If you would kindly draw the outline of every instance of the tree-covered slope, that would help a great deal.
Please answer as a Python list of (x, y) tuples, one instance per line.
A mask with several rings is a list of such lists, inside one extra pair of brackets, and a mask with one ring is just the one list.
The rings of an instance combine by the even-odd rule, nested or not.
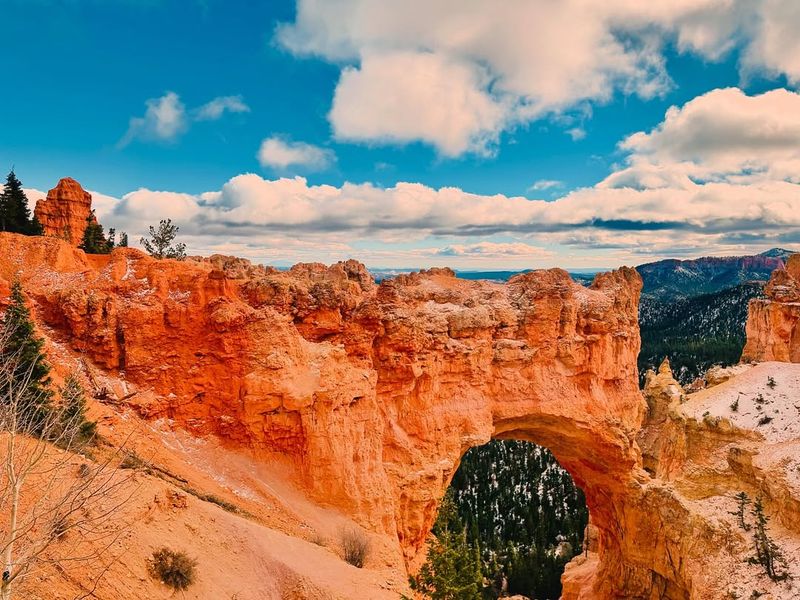
[(669, 259), (641, 265), (636, 267), (643, 280), (643, 296), (666, 301), (682, 298), (688, 298), (703, 294), (713, 293), (751, 281), (767, 282), (772, 272), (782, 266), (792, 251), (776, 248), (757, 255), (726, 257), (706, 257), (688, 260)]
[(714, 364), (730, 365), (738, 362), (745, 342), (745, 326), (749, 301), (762, 295), (764, 282), (750, 282), (713, 293), (672, 300), (663, 300), (648, 296), (643, 296), (640, 303), (640, 324), (642, 347), (639, 358), (640, 378), (650, 368), (656, 368), (665, 357), (669, 359), (676, 378), (686, 385)]

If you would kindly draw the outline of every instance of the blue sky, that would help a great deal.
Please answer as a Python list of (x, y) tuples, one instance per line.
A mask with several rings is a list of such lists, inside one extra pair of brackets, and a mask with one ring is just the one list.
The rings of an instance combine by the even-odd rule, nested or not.
[[(788, 1), (734, 3), (722, 15), (710, 0), (687, 0), (664, 10), (643, 11), (618, 0), (601, 14), (587, 14), (578, 1), (555, 13), (543, 3), (509, 2), (490, 29), (480, 2), (410, 2), (400, 14), (369, 0), (342, 0), (336, 3), (160, 0), (5, 0), (0, 63), (6, 75), (0, 105), (0, 165), (14, 166), (28, 189), (47, 190), (62, 176), (72, 176), (95, 193), (102, 222), (138, 232), (162, 210), (181, 222), (191, 248), (199, 252), (228, 251), (275, 264), (356, 256), (371, 266), (423, 266), (442, 264), (475, 269), (552, 265), (603, 267), (672, 255), (746, 252), (795, 241), (796, 224), (788, 215), (797, 200), (797, 180), (790, 167), (798, 157), (796, 84), (800, 75), (800, 49), (792, 32), (800, 17)], [(762, 199), (766, 192), (783, 203), (722, 226), (729, 197)], [(760, 124), (764, 113), (774, 119), (775, 140), (758, 133), (729, 141), (721, 132)], [(656, 135), (670, 106), (687, 109), (673, 126)], [(550, 201), (544, 212), (510, 201), (515, 197)], [(686, 215), (659, 214), (673, 193)], [(351, 214), (352, 204), (372, 213), (387, 211), (376, 223)], [(719, 137), (682, 144), (687, 135), (680, 126)], [(435, 191), (454, 187), (465, 196), (456, 201)], [(422, 184), (409, 195), (396, 189), (398, 182)], [(303, 177), (303, 186), (277, 185), (281, 178)], [(626, 147), (625, 140), (639, 132), (648, 139)], [(698, 219), (720, 221), (720, 226), (700, 228)], [(177, 111), (146, 115), (149, 106)], [(258, 154), (264, 140), (272, 140), (269, 152)], [(733, 86), (739, 94), (713, 94)]]

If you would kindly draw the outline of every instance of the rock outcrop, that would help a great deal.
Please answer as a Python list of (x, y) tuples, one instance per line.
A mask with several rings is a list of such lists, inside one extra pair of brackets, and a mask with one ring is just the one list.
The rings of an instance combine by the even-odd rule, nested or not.
[(750, 302), (748, 319), (746, 327), (747, 342), (741, 359), (746, 362), (753, 361), (759, 362), (764, 361), (800, 362), (800, 254), (795, 254), (789, 257), (785, 269), (775, 270), (765, 289), (766, 299), (755, 299)]
[(45, 235), (60, 238), (75, 246), (80, 245), (88, 222), (96, 221), (92, 212), (92, 195), (85, 191), (77, 181), (71, 178), (62, 178), (57, 185), (47, 193), (47, 197), (37, 201), (34, 212), (35, 216), (41, 224)]
[[(465, 451), (496, 437), (530, 440), (548, 447), (585, 492), (595, 536), (589, 554), (574, 561), (564, 575), (564, 598), (726, 598), (728, 571), (715, 571), (710, 564), (739, 565), (744, 541), (728, 542), (731, 532), (695, 503), (717, 489), (728, 499), (728, 457), (734, 442), (758, 443), (756, 436), (683, 412), (684, 394), (666, 366), (649, 378), (645, 401), (637, 386), (639, 275), (627, 268), (599, 275), (588, 289), (577, 284), (562, 270), (539, 271), (513, 277), (506, 285), (458, 279), (448, 268), (406, 275), (376, 285), (365, 268), (354, 260), (333, 265), (302, 264), (284, 272), (221, 256), (180, 262), (154, 259), (133, 248), (118, 248), (109, 255), (89, 257), (61, 240), (0, 234), (0, 280), (19, 277), (52, 344), (83, 359), (98, 381), (115, 381), (111, 389), (95, 388), (96, 396), (200, 437), (213, 436), (228, 447), (263, 462), (290, 464), (300, 487), (317, 503), (332, 507), (386, 540), (398, 572), (417, 567), (440, 501)], [(750, 477), (747, 489), (756, 490), (763, 480)]]
[(630, 486), (636, 486), (640, 458), (634, 439), (645, 409), (635, 381), (638, 347), (637, 304), (641, 280), (632, 268), (599, 275), (589, 289), (574, 283), (565, 271), (551, 270), (516, 276), (507, 285), (459, 280), (447, 269), (401, 276), (377, 286), (361, 264), (349, 262), (332, 266), (298, 265), (286, 273), (223, 257), (183, 262), (155, 260), (134, 249), (119, 249), (104, 257), (88, 257), (57, 239), (0, 235), (0, 276), (7, 280), (18, 274), (40, 317), (58, 339), (102, 369), (123, 378), (127, 388), (107, 391), (150, 418), (167, 418), (197, 435), (211, 434), (265, 459), (291, 460), (312, 497), (340, 508), (369, 528), (391, 536), (411, 569), (419, 559), (441, 498), (465, 451), (494, 437), (529, 439), (548, 446), (584, 489), (598, 533), (604, 568), (616, 571), (603, 585), (625, 587), (628, 574), (645, 581), (650, 567), (639, 558), (629, 563), (618, 523)]

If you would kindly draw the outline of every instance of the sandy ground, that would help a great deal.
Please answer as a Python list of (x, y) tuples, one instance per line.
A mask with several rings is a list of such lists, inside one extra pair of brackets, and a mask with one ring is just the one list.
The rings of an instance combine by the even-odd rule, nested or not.
[[(712, 417), (728, 418), (735, 426), (759, 432), (771, 444), (800, 438), (800, 364), (772, 362), (766, 362), (751, 366), (732, 379), (690, 395), (688, 400), (682, 407), (683, 413), (701, 421), (706, 412)], [(774, 381), (774, 386), (770, 385), (770, 376)]]
[[(403, 559), (387, 537), (365, 531), (337, 511), (309, 500), (295, 485), (292, 467), (227, 449), (212, 437), (197, 438), (165, 421), (150, 423), (139, 418), (130, 408), (90, 400), (89, 417), (98, 422), (100, 434), (114, 446), (122, 445), (144, 461), (148, 467), (121, 471), (131, 476), (129, 487), (131, 496), (118, 516), (125, 532), (108, 553), (119, 557), (103, 577), (91, 598), (102, 600), (127, 600), (179, 598), (197, 600), (360, 599), (395, 600), (409, 589), (398, 565)], [(96, 570), (96, 565), (74, 563), (59, 571), (44, 569), (20, 591), (26, 600), (71, 600), (86, 587), (82, 586)], [(197, 561), (197, 580), (187, 591), (175, 593), (149, 575), (146, 563), (153, 551), (163, 546), (184, 552)], [(352, 529), (362, 531), (371, 545), (364, 568), (357, 568), (342, 560), (341, 532)], [(207, 499), (208, 494), (236, 507), (234, 513)], [(120, 387), (121, 381), (106, 381)]]
[[(763, 437), (763, 442), (733, 442), (730, 447), (739, 446), (754, 452), (752, 459), (754, 478), (751, 486), (732, 480), (727, 489), (717, 481), (709, 488), (707, 495), (687, 501), (693, 509), (731, 533), (731, 538), (739, 548), (741, 563), (728, 573), (720, 573), (720, 584), (729, 598), (777, 600), (794, 600), (800, 597), (800, 524), (796, 521), (800, 513), (800, 364), (768, 362), (760, 364), (740, 366), (732, 379), (690, 395), (680, 409), (687, 416), (699, 421), (718, 418), (727, 419), (738, 428), (756, 432)], [(770, 582), (759, 565), (750, 564), (748, 559), (754, 555), (752, 532), (742, 531), (734, 515), (738, 505), (733, 495), (744, 490), (753, 500), (758, 494), (770, 498), (772, 503), (767, 512), (769, 533), (784, 554), (790, 575), (788, 581)], [(729, 448), (723, 448), (719, 455), (708, 457), (707, 467), (729, 473), (726, 459)], [(751, 509), (747, 510), (749, 524), (753, 522)]]

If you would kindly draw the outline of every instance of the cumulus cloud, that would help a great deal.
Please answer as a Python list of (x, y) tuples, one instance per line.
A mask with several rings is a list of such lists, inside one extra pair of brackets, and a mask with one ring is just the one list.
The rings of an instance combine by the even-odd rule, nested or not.
[[(420, 140), (433, 144), (444, 156), (457, 156), (466, 152), (489, 153), (506, 118), (506, 109), (501, 99), (485, 90), (489, 76), (485, 69), (468, 62), (458, 62), (430, 52), (388, 52), (364, 56), (359, 68), (347, 68), (342, 72), (329, 116), (336, 138), (353, 141), (403, 143)], [(426, 107), (420, 111), (409, 110), (411, 107)]]
[(222, 117), (225, 112), (238, 113), (250, 112), (250, 107), (244, 103), (242, 96), (224, 96), (215, 98), (197, 109), (195, 115), (196, 120), (217, 120)]
[[(358, 141), (399, 143), (418, 140), (431, 144), (444, 156), (489, 151), (501, 132), (531, 120), (564, 113), (588, 103), (605, 102), (617, 91), (649, 98), (663, 93), (671, 87), (663, 49), (674, 40), (679, 50), (717, 61), (736, 46), (743, 49), (742, 71), (785, 74), (791, 83), (800, 82), (800, 5), (794, 0), (678, 0), (671, 2), (551, 0), (510, 0), (500, 3), (447, 0), (410, 0), (400, 3), (377, 0), (343, 0), (333, 3), (320, 0), (298, 0), (295, 21), (281, 25), (276, 32), (277, 43), (299, 55), (313, 55), (343, 66), (329, 118), (338, 138)], [(568, 133), (578, 140), (584, 131), (573, 126)]]
[[(799, 94), (783, 90), (749, 97), (737, 89), (715, 90), (667, 111), (663, 121), (650, 131), (634, 133), (619, 144), (627, 156), (620, 167), (593, 187), (574, 190), (554, 200), (475, 194), (453, 187), (435, 189), (419, 183), (400, 182), (388, 189), (370, 184), (312, 185), (303, 177), (267, 179), (253, 173), (233, 177), (218, 190), (197, 195), (141, 189), (116, 200), (105, 197), (97, 210), (103, 224), (130, 232), (134, 240), (158, 219), (168, 217), (180, 225), (194, 252), (231, 252), (266, 261), (331, 260), (355, 257), (377, 266), (420, 266), (442, 264), (464, 267), (477, 264), (518, 268), (558, 264), (606, 267), (661, 257), (761, 250), (771, 245), (800, 243), (800, 169), (789, 169), (800, 157)], [(292, 152), (274, 155), (272, 160), (287, 165), (300, 161)], [(559, 184), (554, 180), (540, 180), (533, 188), (552, 190)]]
[(517, 242), (507, 243), (486, 241), (472, 244), (454, 244), (439, 248), (434, 248), (429, 251), (434, 255), (443, 256), (501, 259), (509, 257), (516, 257), (539, 258), (553, 256), (553, 252), (529, 244)]
[(748, 96), (738, 88), (713, 90), (692, 100), (681, 107), (673, 107), (669, 109), (663, 122), (650, 132), (639, 132), (628, 137), (619, 146), (632, 153), (633, 168), (659, 168), (663, 171), (704, 179), (717, 178), (767, 177), (771, 179), (800, 178), (800, 94), (783, 89), (778, 89), (754, 96)]
[(323, 170), (330, 166), (335, 160), (335, 155), (332, 150), (301, 142), (294, 142), (276, 135), (263, 140), (257, 155), (259, 162), (262, 166), (282, 170), (292, 167), (302, 167), (308, 170)]
[(118, 148), (123, 148), (135, 140), (146, 142), (157, 142), (168, 143), (173, 142), (188, 130), (191, 121), (206, 121), (220, 119), (225, 112), (249, 112), (249, 107), (245, 104), (240, 96), (218, 97), (196, 109), (189, 111), (181, 100), (179, 95), (174, 92), (168, 91), (161, 97), (149, 99), (145, 101), (146, 110), (144, 116), (131, 118), (126, 132), (122, 139), (117, 143)]
[(144, 116), (131, 118), (127, 132), (119, 143), (119, 147), (124, 147), (134, 140), (170, 142), (174, 140), (187, 129), (187, 122), (185, 105), (181, 101), (178, 95), (173, 92), (168, 92), (161, 97), (150, 99), (145, 102), (146, 108)]

